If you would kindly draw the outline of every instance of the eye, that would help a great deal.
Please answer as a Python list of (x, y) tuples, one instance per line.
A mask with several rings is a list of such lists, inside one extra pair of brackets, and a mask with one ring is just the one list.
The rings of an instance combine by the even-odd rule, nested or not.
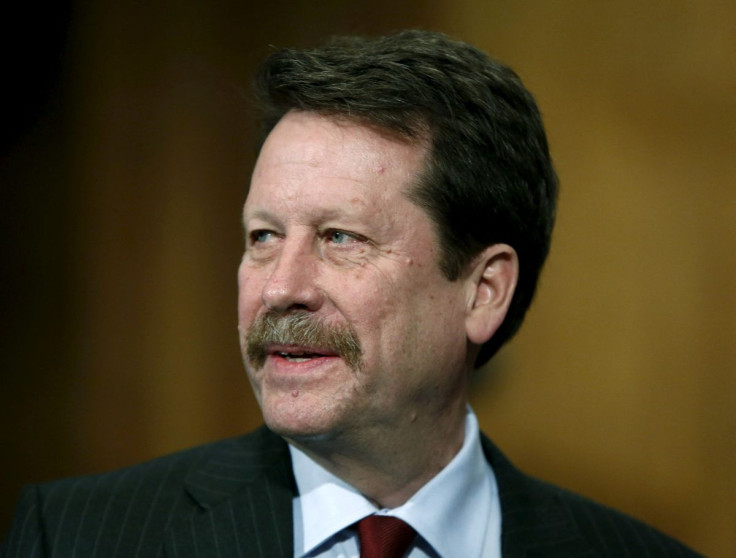
[(348, 234), (344, 232), (340, 231), (331, 231), (329, 235), (330, 241), (336, 244), (343, 244), (348, 242), (355, 239), (352, 237)]
[(342, 245), (354, 243), (362, 243), (365, 239), (355, 234), (339, 230), (332, 229), (325, 232), (325, 236), (329, 242), (338, 245)]
[(249, 233), (250, 244), (262, 244), (268, 242), (273, 239), (275, 234), (273, 231), (260, 229), (261, 230), (255, 230)]

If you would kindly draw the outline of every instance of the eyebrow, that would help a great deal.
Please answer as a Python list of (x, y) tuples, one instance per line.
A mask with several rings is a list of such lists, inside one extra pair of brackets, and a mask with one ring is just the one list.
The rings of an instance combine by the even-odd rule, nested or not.
[[(264, 208), (256, 208), (247, 213), (243, 211), (242, 222), (245, 229), (248, 220), (260, 219), (276, 226), (282, 226), (282, 222), (275, 214)], [(339, 218), (345, 218), (354, 219), (360, 217), (353, 212), (347, 211), (345, 207), (338, 207), (336, 208), (320, 208), (319, 213), (311, 220), (316, 221), (324, 221)]]
[(276, 226), (280, 226), (281, 224), (280, 220), (277, 217), (267, 210), (262, 208), (258, 208), (247, 214), (246, 215), (246, 211), (243, 211), (242, 220), (243, 229), (247, 229), (247, 222), (251, 220), (259, 219)]

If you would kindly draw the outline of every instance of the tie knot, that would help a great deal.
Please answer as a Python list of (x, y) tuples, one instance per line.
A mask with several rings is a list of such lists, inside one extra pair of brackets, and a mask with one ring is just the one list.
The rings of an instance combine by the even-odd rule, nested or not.
[(402, 558), (409, 548), (416, 535), (415, 530), (409, 525), (399, 518), (387, 516), (371, 515), (358, 522), (358, 531), (360, 542), (360, 558)]

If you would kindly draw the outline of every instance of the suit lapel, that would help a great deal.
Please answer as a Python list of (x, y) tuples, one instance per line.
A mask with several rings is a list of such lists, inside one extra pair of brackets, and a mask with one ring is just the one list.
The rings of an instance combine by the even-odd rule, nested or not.
[[(166, 556), (174, 558), (290, 558), (293, 554), (292, 500), (296, 492), (288, 447), (282, 439), (262, 427), (254, 433), (239, 439), (237, 443), (216, 453), (201, 467), (190, 474), (186, 482), (186, 490), (197, 507), (194, 513), (172, 524), (165, 541)], [(583, 539), (568, 511), (557, 499), (554, 489), (518, 471), (484, 435), (482, 439), (484, 451), (497, 479), (502, 512), (502, 558), (542, 557), (549, 558), (592, 555), (592, 551)]]
[(208, 557), (231, 558), (287, 558), (293, 555), (292, 498), (296, 491), (288, 448), (285, 442), (264, 427), (253, 434), (240, 439), (240, 443), (216, 454), (201, 468), (192, 472), (186, 480), (186, 490), (198, 507), (195, 513), (173, 525), (167, 535), (165, 546), (167, 556), (182, 558)]
[(502, 514), (502, 558), (532, 557), (536, 556), (549, 558), (592, 555), (592, 551), (584, 540), (566, 508), (559, 503), (552, 488), (524, 474), (514, 467), (496, 447), (483, 435), (482, 442), (486, 456), (492, 467), (498, 483)]

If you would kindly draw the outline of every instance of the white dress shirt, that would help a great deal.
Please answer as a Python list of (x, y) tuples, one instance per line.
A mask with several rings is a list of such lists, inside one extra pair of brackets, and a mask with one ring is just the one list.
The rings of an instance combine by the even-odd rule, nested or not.
[(477, 420), (472, 410), (468, 407), (465, 426), (465, 436), (462, 448), (449, 464), (401, 506), (391, 509), (379, 509), (355, 489), (323, 468), (298, 449), (290, 445), (294, 473), (299, 493), (293, 500), (295, 558), (359, 558), (359, 545), (357, 531), (352, 525), (368, 515), (377, 514), (398, 517), (413, 527), (419, 534), (407, 556), (411, 558), (500, 558), (501, 538), (501, 512), (495, 476), (482, 451)]

